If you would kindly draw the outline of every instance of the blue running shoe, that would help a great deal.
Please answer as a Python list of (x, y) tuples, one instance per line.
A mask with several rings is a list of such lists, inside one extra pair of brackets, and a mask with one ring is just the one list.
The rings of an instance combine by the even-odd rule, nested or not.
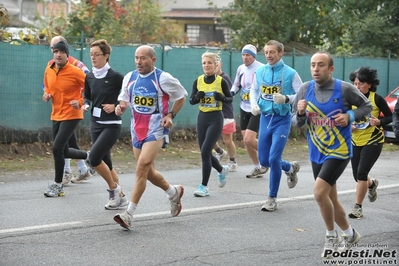
[(197, 189), (194, 193), (194, 195), (198, 197), (202, 197), (209, 196), (209, 192), (208, 187), (201, 184), (200, 184)]
[(225, 186), (226, 182), (226, 177), (229, 172), (229, 167), (228, 165), (224, 165), (222, 170), (221, 173), (218, 173), (218, 186), (221, 188)]

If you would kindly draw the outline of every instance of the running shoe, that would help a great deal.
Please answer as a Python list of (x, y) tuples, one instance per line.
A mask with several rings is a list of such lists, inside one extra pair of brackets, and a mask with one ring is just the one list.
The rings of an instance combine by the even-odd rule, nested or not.
[(336, 236), (326, 236), (325, 238), (325, 242), (322, 254), (321, 253), (321, 257), (327, 259), (331, 259), (333, 258), (332, 254), (338, 250), (338, 248), (341, 244), (342, 239), (340, 238), (336, 232), (335, 231)]
[(79, 171), (79, 175), (78, 176), (74, 176), (71, 180), (72, 183), (81, 183), (86, 180), (90, 179), (93, 176), (91, 175), (89, 170), (88, 170), (84, 173), (83, 173)]
[(202, 197), (209, 196), (209, 192), (208, 187), (201, 184), (200, 184), (197, 189), (194, 193), (194, 195), (198, 197)]
[(270, 197), (269, 196), (265, 203), (262, 207), (261, 210), (264, 211), (271, 211), (269, 212), (276, 210), (277, 208), (277, 202), (276, 198)]
[(348, 215), (350, 218), (361, 218), (363, 217), (362, 208), (357, 204), (355, 204), (351, 211)]
[(69, 184), (71, 181), (73, 177), (72, 173), (66, 172), (65, 170), (64, 174), (62, 184), (65, 185)]
[(49, 185), (47, 190), (44, 192), (44, 196), (49, 197), (53, 197), (60, 196), (60, 197), (65, 195), (64, 193), (63, 186), (60, 187), (56, 184), (53, 184)]
[(184, 187), (180, 185), (175, 185), (176, 193), (174, 197), (170, 199), (171, 211), (172, 218), (173, 217), (178, 216), (180, 213), (182, 208), (181, 199), (184, 193)]
[(292, 163), (291, 161), (291, 165), (293, 169), (293, 171), (292, 173), (286, 172), (287, 178), (287, 184), (290, 189), (295, 187), (298, 181), (297, 173), (298, 173), (300, 169), (300, 165), (297, 161), (293, 161)]
[(233, 161), (228, 160), (230, 161), (228, 163), (230, 173), (231, 172), (235, 172), (237, 170), (238, 166), (237, 162)]
[(226, 165), (221, 167), (223, 167), (222, 172), (217, 174), (218, 178), (218, 185), (221, 189), (222, 188), (225, 186), (226, 182), (226, 177), (229, 172), (229, 167), (230, 166)]
[(116, 206), (108, 205), (109, 201), (105, 206), (105, 209), (110, 210), (116, 210), (125, 209), (127, 206), (129, 202), (129, 201), (126, 196), (127, 195), (122, 195), (124, 196), (120, 197), (120, 202), (118, 206)]
[(117, 187), (115, 189), (111, 190), (107, 189), (107, 190), (109, 193), (109, 200), (107, 204), (105, 206), (106, 209), (118, 209), (120, 205), (121, 201), (120, 195), (121, 191), (121, 187), (117, 184), (116, 183)]
[(228, 155), (226, 151), (223, 149), (221, 154), (216, 152), (214, 155), (218, 160), (220, 163), (224, 157)]
[(377, 179), (373, 179), (372, 182), (373, 180), (374, 185), (373, 187), (368, 189), (368, 197), (370, 202), (374, 202), (377, 198), (377, 188), (379, 183)]
[(120, 214), (118, 212), (114, 217), (114, 221), (118, 223), (121, 226), (127, 229), (130, 229), (132, 221), (133, 221), (133, 216), (126, 211), (124, 211), (124, 212)]
[(361, 239), (361, 235), (354, 229), (352, 229), (353, 231), (353, 235), (350, 237), (343, 234), (343, 240), (341, 245), (339, 245), (338, 251), (341, 252), (348, 250), (355, 246), (360, 240)]
[(246, 175), (246, 178), (259, 178), (261, 177), (268, 172), (269, 168), (268, 167), (264, 167), (262, 166), (261, 168), (257, 167), (254, 168), (254, 170), (252, 170), (250, 174)]

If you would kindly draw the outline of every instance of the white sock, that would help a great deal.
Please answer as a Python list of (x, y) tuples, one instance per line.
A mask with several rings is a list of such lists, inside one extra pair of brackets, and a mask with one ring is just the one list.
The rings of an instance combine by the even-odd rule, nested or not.
[(133, 215), (133, 214), (135, 211), (137, 207), (137, 204), (134, 203), (130, 201), (128, 205), (126, 210), (128, 214)]
[(330, 230), (332, 231), (326, 230), (326, 237), (337, 237), (337, 234), (335, 230)]
[(62, 187), (62, 183), (55, 183), (60, 189)]
[(72, 160), (67, 158), (65, 159), (64, 172), (66, 172), (71, 173), (70, 160)]
[(169, 185), (169, 187), (165, 192), (168, 196), (169, 200), (171, 198), (173, 198), (173, 195), (174, 197), (177, 191), (175, 187), (171, 185)]
[(261, 169), (261, 167), (262, 167), (260, 163), (256, 164), (255, 165), (256, 168)]
[(294, 166), (290, 165), (290, 169), (287, 171), (285, 172), (288, 173), (293, 173), (293, 167)]
[(87, 167), (84, 160), (79, 160), (78, 162), (77, 160), (77, 165), (79, 169), (80, 172), (82, 173), (86, 173), (87, 171)]
[(343, 233), (344, 234), (349, 237), (352, 237), (353, 235), (353, 227), (352, 229), (351, 224), (348, 229), (342, 231)]

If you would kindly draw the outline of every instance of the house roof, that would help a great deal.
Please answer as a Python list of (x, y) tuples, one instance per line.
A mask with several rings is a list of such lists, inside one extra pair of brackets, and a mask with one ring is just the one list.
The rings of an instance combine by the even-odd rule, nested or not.
[(162, 15), (163, 18), (178, 19), (209, 19), (220, 18), (220, 12), (216, 10), (212, 9), (172, 9), (171, 11), (163, 12)]
[(18, 15), (20, 12), (20, 8), (19, 8), (17, 3), (14, 3), (17, 1), (7, 0), (3, 0), (1, 4), (0, 5), (5, 7), (8, 11), (9, 15), (13, 16), (14, 15)]

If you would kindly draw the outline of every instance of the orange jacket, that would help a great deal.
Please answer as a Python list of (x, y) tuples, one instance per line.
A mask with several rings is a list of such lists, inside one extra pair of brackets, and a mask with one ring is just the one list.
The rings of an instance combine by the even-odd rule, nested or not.
[(81, 109), (75, 109), (69, 104), (73, 100), (78, 100), (81, 107), (83, 104), (83, 91), (85, 78), (86, 74), (80, 69), (67, 62), (65, 66), (57, 72), (54, 64), (47, 66), (44, 75), (44, 86), (45, 88), (44, 93), (51, 94), (52, 98), (52, 107), (51, 120), (55, 121), (59, 121), (79, 119), (83, 119), (83, 113)]

